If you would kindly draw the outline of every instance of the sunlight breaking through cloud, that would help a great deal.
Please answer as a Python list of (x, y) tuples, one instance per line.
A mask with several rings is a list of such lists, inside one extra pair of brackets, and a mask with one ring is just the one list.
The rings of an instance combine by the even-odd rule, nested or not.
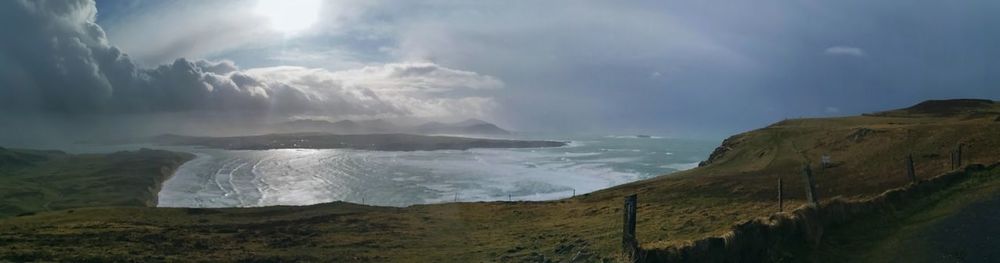
[(62, 114), (211, 111), (227, 111), (262, 112), (271, 115), (319, 115), (329, 118), (360, 117), (447, 117), (451, 115), (475, 117), (496, 106), (491, 98), (467, 93), (449, 94), (453, 91), (471, 91), (502, 88), (503, 83), (496, 78), (472, 72), (448, 68), (432, 63), (392, 63), (369, 66), (354, 70), (332, 71), (299, 67), (273, 67), (242, 70), (230, 61), (191, 60), (180, 58), (171, 63), (151, 68), (136, 66), (129, 57), (107, 40), (101, 27), (94, 23), (96, 9), (91, 1), (39, 1), (35, 2), (3, 2), (4, 16), (0, 19), (9, 30), (25, 32), (25, 37), (5, 41), (0, 63), (5, 72), (0, 76), (2, 109), (25, 112), (53, 112)]

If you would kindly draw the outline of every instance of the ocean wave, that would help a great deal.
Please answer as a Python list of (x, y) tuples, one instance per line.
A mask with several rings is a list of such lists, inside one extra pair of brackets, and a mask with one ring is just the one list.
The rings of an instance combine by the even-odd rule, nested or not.
[(198, 156), (179, 168), (174, 177), (165, 182), (159, 198), (161, 207), (230, 207), (314, 204), (339, 200), (367, 204), (393, 206), (459, 201), (542, 200), (548, 200), (568, 197), (575, 193), (579, 195), (644, 178), (650, 175), (662, 173), (662, 169), (684, 170), (696, 167), (698, 163), (671, 163), (673, 158), (689, 158), (685, 156), (649, 155), (657, 149), (676, 149), (677, 145), (665, 145), (666, 140), (638, 148), (622, 145), (621, 141), (599, 140), (574, 140), (589, 142), (577, 148), (503, 149), (475, 149), (464, 151), (438, 151), (392, 152), (356, 150), (290, 149), (250, 151), (233, 151), (209, 149), (188, 149)]
[(671, 169), (679, 171), (689, 170), (695, 168), (697, 168), (700, 163), (701, 162), (693, 162), (689, 163), (678, 163), (659, 166), (663, 168)]
[(617, 139), (665, 139), (665, 137), (657, 136), (636, 135), (608, 135), (604, 137), (606, 138)]

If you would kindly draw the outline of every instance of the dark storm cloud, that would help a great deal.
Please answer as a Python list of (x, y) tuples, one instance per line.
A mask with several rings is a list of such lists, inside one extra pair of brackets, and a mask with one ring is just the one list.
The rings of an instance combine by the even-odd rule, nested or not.
[[(333, 118), (415, 115), (428, 118), (467, 105), (475, 112), (483, 98), (471, 96), (440, 98), (423, 94), (432, 92), (499, 87), (503, 84), (491, 77), (471, 72), (449, 69), (430, 63), (399, 63), (368, 67), (357, 71), (334, 72), (301, 68), (264, 68), (245, 72), (229, 61), (214, 62), (181, 58), (152, 68), (137, 67), (129, 57), (108, 41), (102, 28), (94, 23), (97, 10), (91, 0), (41, 0), (37, 1), (0, 1), (0, 33), (8, 37), (0, 45), (0, 113), (37, 112), (69, 115), (94, 114), (185, 112), (189, 111), (246, 112), (284, 116), (310, 114)], [(407, 83), (426, 83), (421, 89), (400, 89), (419, 87)]]
[(235, 66), (227, 62), (217, 63), (179, 59), (172, 63), (152, 69), (138, 69), (128, 57), (117, 48), (109, 44), (102, 29), (92, 22), (97, 12), (91, 1), (76, 0), (60, 1), (5, 1), (0, 4), (0, 31), (11, 37), (0, 43), (0, 70), (5, 72), (0, 81), (3, 102), (0, 106), (5, 110), (22, 111), (39, 110), (71, 114), (101, 112), (142, 111), (172, 111), (219, 107), (251, 110), (264, 108), (266, 94), (256, 93), (247, 86), (238, 86), (231, 78), (240, 75), (220, 75), (236, 71)]
[[(906, 106), (927, 99), (970, 97), (1000, 99), (1000, 21), (998, 1), (822, 1), (808, 0), (716, 1), (465, 1), (455, 0), (399, 1), (325, 0), (319, 24), (296, 37), (278, 38), (249, 13), (253, 6), (245, 1), (152, 1), (100, 11), (110, 35), (136, 58), (129, 58), (107, 41), (101, 28), (92, 24), (93, 6), (85, 1), (0, 1), (0, 33), (19, 37), (4, 40), (0, 52), (0, 108), (55, 112), (208, 111), (263, 111), (279, 115), (314, 114), (341, 117), (399, 115), (440, 116), (455, 113), (486, 116), (520, 130), (583, 131), (604, 132), (609, 130), (723, 136), (790, 117), (853, 114)], [(175, 57), (204, 58), (272, 68), (240, 69), (230, 62), (211, 62), (197, 59), (174, 61)], [(328, 68), (281, 67), (290, 65)]]

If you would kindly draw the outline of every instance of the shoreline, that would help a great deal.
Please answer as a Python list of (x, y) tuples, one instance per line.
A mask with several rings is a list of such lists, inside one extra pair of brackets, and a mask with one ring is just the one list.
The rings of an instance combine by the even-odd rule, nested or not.
[[(689, 143), (681, 139), (674, 143), (663, 141), (656, 144), (631, 142), (623, 144), (616, 140), (602, 137), (590, 147), (533, 149), (486, 149), (396, 152), (344, 149), (319, 149), (231, 150), (197, 147), (171, 147), (167, 149), (203, 154), (208, 158), (198, 158), (180, 167), (160, 192), (160, 207), (216, 208), (227, 207), (262, 207), (278, 205), (308, 205), (338, 201), (397, 207), (427, 204), (452, 203), (457, 193), (459, 202), (518, 201), (542, 201), (557, 200), (585, 194), (652, 177), (680, 172), (681, 168), (693, 168), (697, 163), (688, 160), (703, 160), (713, 146), (703, 143)], [(337, 182), (327, 187), (323, 184), (294, 186), (297, 182), (313, 181), (317, 180)], [(210, 182), (217, 175), (220, 188)], [(559, 138), (575, 142), (587, 140)], [(298, 165), (291, 170), (284, 165)], [(229, 184), (230, 172), (234, 186)], [(664, 168), (659, 164), (674, 164)], [(267, 197), (260, 198), (264, 191)], [(207, 188), (200, 187), (208, 182)]]
[(293, 133), (289, 134), (274, 134), (250, 136), (216, 137), (208, 137), (173, 135), (162, 135), (151, 138), (150, 142), (162, 145), (175, 145), (198, 146), (218, 149), (233, 150), (263, 150), (286, 149), (347, 149), (381, 151), (398, 151), (403, 152), (414, 151), (461, 150), (495, 148), (517, 149), (522, 148), (554, 148), (567, 146), (570, 142), (556, 141), (522, 140), (504, 139), (488, 139), (446, 136), (434, 136), (407, 134), (355, 134), (347, 135), (323, 133)]
[(198, 158), (197, 154), (186, 152), (171, 151), (171, 152), (183, 154), (185, 155), (185, 159), (180, 161), (175, 165), (171, 167), (161, 167), (161, 176), (148, 190), (153, 194), (151, 199), (147, 200), (146, 207), (159, 208), (159, 203), (160, 193), (163, 189), (163, 185), (168, 181), (173, 178), (177, 171), (179, 171), (180, 167)]
[[(205, 180), (212, 180), (214, 169), (228, 169), (221, 166), (213, 165), (207, 169), (201, 167), (206, 165), (204, 159), (216, 159), (211, 164), (219, 164), (225, 160), (238, 159), (237, 166), (251, 167), (261, 160), (243, 154), (248, 152), (283, 151), (305, 150), (310, 151), (322, 151), (326, 149), (227, 150), (213, 148), (210, 152), (191, 152), (195, 157), (187, 160), (174, 168), (169, 177), (162, 181), (157, 192), (156, 208), (256, 208), (280, 206), (310, 206), (336, 202), (401, 208), (424, 205), (478, 202), (508, 202), (508, 195), (491, 195), (488, 188), (465, 188), (457, 189), (459, 202), (453, 201), (453, 191), (441, 189), (438, 195), (421, 197), (420, 201), (403, 204), (394, 204), (392, 199), (381, 199), (377, 196), (367, 195), (367, 203), (346, 195), (336, 199), (311, 202), (293, 202), (275, 203), (271, 200), (263, 203), (257, 192), (248, 193), (244, 190), (232, 196), (224, 197), (216, 189), (207, 192), (191, 191), (183, 191)], [(573, 181), (574, 183), (554, 185), (559, 190), (540, 192), (524, 192), (514, 191), (510, 201), (538, 202), (566, 200), (570, 198), (608, 189), (635, 181), (641, 180), (641, 175), (622, 173), (618, 176), (608, 176), (604, 173), (594, 171), (579, 175), (583, 181)], [(329, 149), (345, 155), (360, 159), (368, 153), (382, 155), (375, 151), (344, 149)], [(355, 175), (361, 177), (385, 175), (388, 180), (409, 178), (415, 175), (395, 175), (388, 172), (374, 172)], [(566, 179), (552, 174), (547, 174), (548, 170), (541, 170), (525, 176), (535, 178), (539, 180), (547, 178), (551, 181)], [(391, 188), (358, 188), (362, 185), (349, 185), (350, 192), (377, 191), (391, 191)], [(178, 196), (201, 196), (217, 201), (197, 204), (190, 203), (188, 199)], [(252, 189), (258, 186), (256, 179), (236, 184), (239, 189)], [(461, 184), (456, 181), (433, 181), (438, 179), (430, 179), (420, 184)], [(262, 176), (282, 176), (279, 171), (254, 171)], [(487, 187), (492, 182), (489, 176), (473, 179)], [(501, 182), (506, 186), (516, 187), (517, 183), (527, 179), (515, 179)], [(433, 172), (427, 175), (417, 175), (432, 178), (440, 176), (448, 176), (448, 172)], [(293, 177), (309, 178), (311, 169), (295, 175)], [(458, 156), (466, 153), (443, 150), (447, 156)], [(403, 169), (421, 170), (423, 166), (416, 165), (406, 165)], [(239, 173), (232, 173), (233, 178), (246, 178), (249, 174)], [(249, 201), (241, 204), (230, 203), (231, 200)], [(227, 178), (222, 178), (223, 184), (228, 190)], [(269, 193), (269, 196), (274, 197), (283, 193)], [(163, 207), (160, 202), (165, 200), (168, 205)], [(557, 157), (563, 153), (551, 153)], [(513, 174), (500, 173), (507, 177)], [(226, 154), (230, 152), (238, 152), (234, 155)], [(294, 195), (290, 191), (284, 195)], [(245, 172), (250, 168), (239, 169)], [(486, 150), (504, 150), (502, 149), (482, 149)], [(329, 164), (317, 164), (324, 167)], [(184, 177), (178, 177), (183, 171)], [(660, 175), (667, 175), (674, 172), (669, 172)], [(185, 168), (186, 164), (194, 167)], [(335, 175), (333, 179), (342, 178)], [(171, 188), (163, 188), (170, 184)]]
[[(637, 245), (646, 250), (670, 250), (696, 241), (714, 243), (741, 222), (767, 217), (780, 209), (776, 194), (783, 188), (784, 208), (795, 208), (806, 203), (802, 168), (807, 164), (818, 166), (822, 156), (831, 156), (831, 166), (812, 169), (821, 201), (838, 196), (861, 200), (952, 170), (956, 159), (947, 156), (962, 144), (964, 148), (962, 163), (996, 163), (1000, 152), (1000, 126), (994, 120), (1000, 113), (1000, 105), (940, 116), (913, 115), (908, 109), (896, 110), (893, 116), (858, 116), (831, 118), (791, 119), (729, 137), (717, 150), (711, 164), (669, 175), (645, 179), (566, 199), (535, 202), (467, 202), (410, 206), (405, 208), (368, 206), (339, 202), (302, 206), (276, 206), (249, 208), (181, 208), (103, 207), (41, 213), (0, 220), (0, 238), (18, 240), (20, 247), (0, 247), (0, 258), (17, 256), (35, 260), (112, 259), (140, 261), (153, 257), (168, 261), (194, 256), (210, 261), (220, 261), (262, 258), (278, 261), (456, 262), (461, 261), (614, 261), (622, 251), (622, 197), (638, 194)], [(915, 176), (906, 176), (904, 161), (913, 156)], [(59, 231), (58, 240), (40, 231)], [(78, 222), (94, 222), (93, 227), (81, 228)]]

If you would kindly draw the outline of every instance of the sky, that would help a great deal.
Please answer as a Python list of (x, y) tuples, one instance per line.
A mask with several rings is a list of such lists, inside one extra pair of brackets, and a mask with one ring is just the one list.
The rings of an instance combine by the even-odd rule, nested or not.
[(455, 121), (470, 118), (484, 119), (518, 131), (588, 133), (643, 133), (682, 137), (720, 138), (789, 118), (851, 115), (908, 106), (929, 99), (966, 98), (1000, 99), (1000, 15), (1000, 1), (863, 1), (859, 0), (657, 1), (475, 1), (453, 0), (405, 1), (357, 0), (164, 0), (160, 1), (90, 0), (0, 0), (0, 71), (0, 122), (5, 123), (4, 140), (24, 140), (39, 137), (153, 133), (178, 130), (231, 133), (288, 119), (413, 119)]

